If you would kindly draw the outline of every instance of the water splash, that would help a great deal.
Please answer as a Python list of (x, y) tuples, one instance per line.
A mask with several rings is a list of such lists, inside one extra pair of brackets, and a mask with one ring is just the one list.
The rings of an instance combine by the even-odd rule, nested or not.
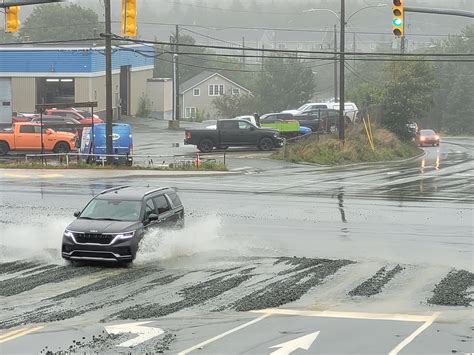
[(11, 224), (0, 224), (0, 257), (2, 261), (12, 261), (25, 259), (61, 265), (65, 263), (60, 257), (61, 240), (65, 228), (72, 220), (64, 218), (55, 218), (57, 219), (48, 220), (46, 225), (44, 220), (28, 220), (25, 225)]

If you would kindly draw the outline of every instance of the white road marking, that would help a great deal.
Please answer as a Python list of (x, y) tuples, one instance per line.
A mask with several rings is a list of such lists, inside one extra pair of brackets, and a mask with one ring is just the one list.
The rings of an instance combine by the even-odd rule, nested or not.
[(44, 327), (42, 326), (37, 326), (39, 327), (29, 328), (23, 328), (17, 329), (13, 331), (5, 333), (0, 336), (0, 344), (31, 333), (41, 329)]
[(391, 351), (390, 350), (389, 355), (396, 355), (404, 348), (409, 344), (419, 335), (425, 330), (433, 324), (433, 323), (439, 315), (441, 313), (437, 313), (433, 314), (429, 319), (406, 338)]
[(319, 335), (320, 331), (317, 331), (290, 341), (269, 347), (272, 349), (275, 348), (280, 348), (269, 355), (288, 355), (295, 351), (299, 349), (308, 350)]
[(258, 322), (270, 316), (270, 314), (265, 314), (261, 316), (237, 327), (230, 330), (198, 344), (194, 346), (182, 351), (177, 354), (180, 355), (184, 355), (189, 353), (197, 349), (199, 349), (207, 345), (228, 335), (238, 331)]
[(288, 315), (301, 316), (316, 317), (339, 318), (355, 319), (374, 320), (408, 321), (411, 322), (427, 322), (432, 319), (433, 315), (427, 316), (391, 313), (377, 313), (355, 312), (346, 312), (324, 311), (311, 311), (299, 310), (277, 309), (269, 309), (250, 311), (253, 313), (261, 313), (271, 315)]
[(150, 321), (146, 321), (144, 322), (131, 323), (125, 324), (113, 325), (104, 327), (106, 331), (110, 334), (116, 334), (131, 333), (138, 334), (138, 336), (134, 338), (117, 345), (119, 347), (133, 347), (142, 343), (148, 340), (158, 336), (164, 333), (163, 329), (152, 327), (145, 327), (141, 325), (150, 323)]

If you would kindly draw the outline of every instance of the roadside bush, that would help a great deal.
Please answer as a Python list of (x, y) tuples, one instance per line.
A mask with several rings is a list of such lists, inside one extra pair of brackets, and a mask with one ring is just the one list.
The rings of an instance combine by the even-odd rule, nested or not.
[(151, 116), (150, 115), (152, 111), (152, 104), (150, 99), (146, 95), (142, 95), (139, 100), (137, 113), (136, 114), (137, 118), (138, 117), (146, 118)]
[(346, 134), (346, 141), (343, 147), (336, 135), (322, 135), (318, 140), (315, 136), (303, 139), (293, 144), (290, 143), (285, 158), (285, 150), (282, 149), (272, 155), (273, 158), (295, 162), (305, 162), (329, 165), (364, 162), (388, 161), (413, 157), (420, 153), (420, 149), (416, 147), (414, 143), (400, 140), (395, 134), (385, 129), (373, 127), (375, 151), (371, 149), (363, 126), (357, 125), (347, 129)]

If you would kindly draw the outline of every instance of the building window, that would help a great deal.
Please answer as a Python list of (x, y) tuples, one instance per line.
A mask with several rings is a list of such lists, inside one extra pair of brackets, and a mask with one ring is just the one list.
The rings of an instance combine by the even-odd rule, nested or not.
[(299, 43), (298, 42), (297, 47), (298, 50), (302, 50), (303, 48), (303, 43)]
[(224, 85), (220, 84), (220, 85), (215, 84), (213, 85), (209, 85), (209, 96), (217, 96), (224, 95), (224, 91), (225, 89)]
[(200, 90), (199, 88), (195, 88), (193, 91), (193, 96), (200, 96)]
[(278, 45), (278, 49), (286, 49), (286, 45), (283, 43), (279, 43)]
[(186, 107), (185, 110), (185, 118), (196, 118), (196, 107)]
[(238, 88), (233, 88), (232, 90), (232, 94), (235, 95), (239, 95), (240, 93), (240, 89)]

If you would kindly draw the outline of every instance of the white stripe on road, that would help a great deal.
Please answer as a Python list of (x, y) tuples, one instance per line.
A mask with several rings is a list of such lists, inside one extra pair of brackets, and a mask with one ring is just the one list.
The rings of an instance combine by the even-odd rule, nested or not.
[(389, 355), (396, 355), (409, 344), (419, 335), (425, 330), (433, 324), (433, 323), (439, 315), (441, 313), (436, 313), (431, 316), (429, 320), (428, 320), (418, 328), (411, 334), (406, 338), (391, 351), (390, 350)]
[(21, 328), (1, 335), (0, 338), (0, 344), (3, 343), (7, 342), (34, 332), (43, 328), (43, 326), (37, 326), (39, 327), (29, 328)]
[[(427, 322), (432, 319), (433, 315), (425, 316), (405, 314), (377, 313), (355, 312), (346, 312), (324, 311), (311, 311), (299, 310), (277, 309), (267, 309), (251, 311), (253, 313), (261, 313), (269, 315), (287, 315), (302, 316), (315, 317), (338, 318), (373, 320), (407, 321), (412, 322)], [(437, 317), (440, 314), (436, 314)]]
[(248, 322), (230, 330), (214, 337), (210, 339), (196, 345), (192, 347), (182, 351), (177, 354), (179, 355), (183, 355), (188, 354), (188, 353), (201, 348), (207, 345), (228, 335), (238, 331), (242, 329), (258, 322), (270, 316), (270, 314), (264, 314), (262, 316), (252, 320), (253, 321)]

